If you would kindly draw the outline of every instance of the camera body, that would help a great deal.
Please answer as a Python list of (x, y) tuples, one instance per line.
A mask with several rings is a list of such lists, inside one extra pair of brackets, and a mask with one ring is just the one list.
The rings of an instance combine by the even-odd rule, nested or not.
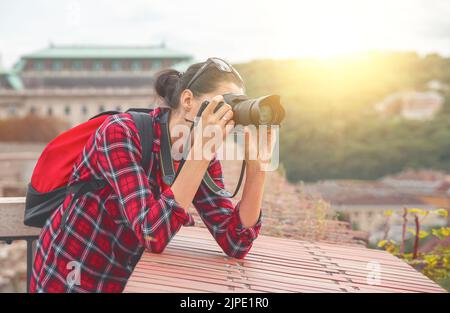
[[(231, 106), (234, 114), (233, 119), (236, 125), (244, 125), (242, 126), (251, 125), (280, 125), (285, 116), (285, 111), (280, 102), (280, 95), (268, 95), (252, 99), (243, 94), (237, 94), (229, 93), (223, 95), (224, 101)], [(198, 115), (200, 116), (203, 111), (210, 102), (207, 100), (203, 102)], [(221, 102), (214, 111), (215, 112), (225, 103)]]

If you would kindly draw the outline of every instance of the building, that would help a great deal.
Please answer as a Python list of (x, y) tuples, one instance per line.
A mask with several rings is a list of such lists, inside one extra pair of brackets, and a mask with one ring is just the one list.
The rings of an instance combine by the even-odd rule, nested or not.
[(444, 102), (444, 97), (439, 93), (435, 91), (420, 92), (412, 91), (407, 91), (405, 92), (399, 92), (391, 95), (375, 105), (375, 110), (385, 116), (391, 116), (395, 115), (400, 116), (405, 119), (414, 120), (431, 120), (442, 107)]
[(169, 49), (164, 46), (67, 46), (51, 45), (45, 49), (22, 56), (12, 69), (8, 71), (0, 69), (0, 118), (17, 117), (33, 114), (41, 116), (52, 116), (61, 118), (69, 122), (70, 126), (74, 126), (103, 111), (112, 110), (123, 111), (131, 107), (149, 108), (153, 106), (157, 100), (152, 87), (155, 72), (165, 68), (174, 67), (179, 69), (187, 67), (192, 60), (190, 55)]
[(441, 81), (437, 80), (431, 80), (427, 82), (425, 86), (426, 86), (427, 89), (437, 91), (443, 91), (447, 90), (449, 86)]
[[(417, 176), (412, 177), (410, 173), (401, 174), (374, 181), (340, 180), (329, 180), (306, 184), (304, 188), (307, 194), (319, 194), (330, 203), (333, 210), (344, 215), (354, 228), (369, 233), (369, 242), (375, 243), (384, 238), (387, 230), (390, 239), (400, 240), (403, 220), (398, 216), (406, 208), (410, 209), (415, 208), (428, 211), (433, 211), (439, 208), (449, 208), (442, 205), (445, 199), (448, 203), (449, 196), (442, 195), (441, 189), (445, 189), (445, 180), (441, 179), (441, 175), (436, 175), (435, 180), (425, 174), (425, 180)], [(448, 226), (448, 218), (437, 214), (429, 214), (426, 219), (422, 220), (421, 225), (427, 229), (438, 226)], [(395, 211), (395, 217), (387, 218), (386, 211)], [(414, 227), (414, 220), (410, 218), (408, 222), (408, 227)]]

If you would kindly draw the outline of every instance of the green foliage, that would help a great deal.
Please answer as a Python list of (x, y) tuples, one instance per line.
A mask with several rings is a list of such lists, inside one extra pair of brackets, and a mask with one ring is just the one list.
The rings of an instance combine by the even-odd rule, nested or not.
[(446, 84), (450, 83), (450, 58), (443, 58), (434, 54), (421, 57), (414, 53), (369, 53), (351, 58), (325, 61), (309, 60), (289, 60), (283, 61), (263, 60), (242, 64), (237, 66), (245, 78), (249, 95), (258, 96), (273, 93), (280, 94), (287, 111), (287, 118), (281, 129), (280, 158), (286, 168), (287, 178), (291, 181), (313, 181), (323, 179), (374, 179), (409, 168), (429, 168), (449, 170), (450, 164), (450, 90), (445, 93), (445, 107), (433, 121), (420, 122), (403, 120), (399, 118), (383, 118), (374, 112), (373, 105), (390, 94), (399, 91), (409, 89), (421, 90), (429, 80), (438, 80)]
[[(439, 283), (445, 288), (449, 290), (448, 286), (450, 278), (450, 246), (444, 244), (444, 240), (450, 236), (450, 227), (431, 228), (431, 233), (421, 229), (420, 226), (424, 219), (431, 214), (436, 214), (442, 216), (448, 216), (448, 210), (443, 209), (431, 210), (425, 210), (414, 208), (409, 209), (404, 209), (403, 212), (396, 212), (388, 209), (385, 213), (389, 218), (395, 214), (402, 218), (403, 222), (403, 228), (413, 235), (415, 242), (412, 253), (407, 253), (405, 247), (407, 241), (405, 235), (402, 239), (402, 243), (398, 243), (393, 240), (384, 239), (378, 242), (377, 247), (382, 248), (402, 259), (431, 279)], [(418, 244), (420, 240), (429, 237), (430, 235), (436, 237), (439, 242), (432, 251), (426, 252), (421, 252)], [(410, 228), (406, 227), (407, 222), (412, 216), (415, 220), (416, 228)]]

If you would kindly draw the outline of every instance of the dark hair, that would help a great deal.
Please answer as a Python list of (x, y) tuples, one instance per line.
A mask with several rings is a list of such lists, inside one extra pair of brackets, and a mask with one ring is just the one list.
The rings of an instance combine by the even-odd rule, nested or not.
[[(166, 104), (173, 109), (176, 109), (179, 105), (180, 95), (195, 74), (204, 63), (205, 62), (199, 62), (191, 65), (184, 74), (174, 69), (166, 69), (161, 71), (156, 74), (156, 79), (154, 86), (156, 93), (162, 98), (163, 98)], [(195, 97), (215, 90), (219, 86), (221, 82), (232, 82), (243, 88), (243, 84), (231, 73), (222, 72), (213, 66), (208, 66), (206, 70), (200, 75), (189, 88), (193, 93)]]

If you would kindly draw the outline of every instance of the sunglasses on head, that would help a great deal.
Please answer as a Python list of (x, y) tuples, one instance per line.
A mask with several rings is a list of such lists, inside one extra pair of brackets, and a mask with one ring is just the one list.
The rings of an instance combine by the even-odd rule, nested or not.
[(219, 71), (228, 73), (232, 73), (239, 81), (243, 83), (243, 80), (239, 73), (234, 69), (234, 67), (224, 60), (219, 58), (214, 57), (212, 58), (208, 58), (207, 60), (200, 68), (195, 74), (189, 82), (186, 87), (186, 89), (189, 89), (190, 87), (201, 74), (205, 72), (209, 65), (213, 64)]

